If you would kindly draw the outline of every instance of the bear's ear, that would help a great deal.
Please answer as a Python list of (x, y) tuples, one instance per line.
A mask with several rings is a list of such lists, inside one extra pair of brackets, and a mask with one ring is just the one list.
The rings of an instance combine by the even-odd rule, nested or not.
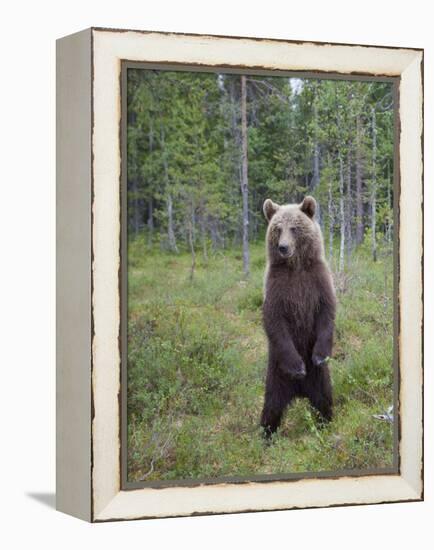
[(272, 217), (276, 212), (278, 210), (279, 206), (276, 202), (275, 204), (271, 199), (266, 199), (263, 205), (263, 209), (264, 215), (268, 222), (270, 221)]
[(317, 205), (316, 200), (311, 196), (306, 196), (301, 204), (300, 208), (302, 212), (304, 212), (308, 217), (313, 218), (315, 214)]

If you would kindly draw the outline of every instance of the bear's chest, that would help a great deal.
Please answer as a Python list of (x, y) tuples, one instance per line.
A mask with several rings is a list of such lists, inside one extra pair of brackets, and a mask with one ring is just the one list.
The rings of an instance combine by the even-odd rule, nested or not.
[(278, 294), (280, 298), (280, 303), (286, 318), (293, 332), (304, 333), (311, 333), (314, 327), (315, 318), (319, 308), (320, 299), (320, 295), (317, 282), (314, 276), (309, 271), (301, 271), (294, 273), (287, 273), (279, 278), (278, 285)]

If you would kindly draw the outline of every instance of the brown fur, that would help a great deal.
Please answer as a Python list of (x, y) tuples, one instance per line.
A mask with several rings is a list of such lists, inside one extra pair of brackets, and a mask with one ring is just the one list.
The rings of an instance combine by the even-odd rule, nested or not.
[(285, 409), (295, 397), (307, 397), (326, 421), (332, 419), (332, 390), (327, 358), (331, 356), (336, 302), (331, 274), (325, 260), (321, 230), (315, 219), (316, 201), (311, 197), (306, 197), (301, 204), (280, 206), (267, 199), (264, 204), (264, 214), (269, 223), (266, 236), (267, 256), (263, 311), (263, 321), (269, 344), (269, 353), (264, 406), (260, 422), (268, 437), (278, 428)]

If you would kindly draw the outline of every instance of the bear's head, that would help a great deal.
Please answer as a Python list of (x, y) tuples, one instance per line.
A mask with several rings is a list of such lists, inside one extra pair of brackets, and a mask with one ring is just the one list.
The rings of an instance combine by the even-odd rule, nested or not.
[(279, 205), (269, 199), (265, 200), (263, 207), (264, 215), (268, 222), (268, 226), (266, 239), (268, 259), (271, 265), (285, 264), (307, 266), (324, 256), (322, 235), (318, 224), (315, 220), (316, 202), (312, 196), (306, 196), (301, 204), (295, 204)]

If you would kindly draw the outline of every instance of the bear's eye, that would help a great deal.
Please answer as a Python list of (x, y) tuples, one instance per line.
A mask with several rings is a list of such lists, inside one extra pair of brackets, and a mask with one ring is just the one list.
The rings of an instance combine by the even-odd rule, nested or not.
[(290, 230), (292, 234), (296, 234), (298, 232), (298, 228), (293, 226), (294, 227), (290, 227)]

